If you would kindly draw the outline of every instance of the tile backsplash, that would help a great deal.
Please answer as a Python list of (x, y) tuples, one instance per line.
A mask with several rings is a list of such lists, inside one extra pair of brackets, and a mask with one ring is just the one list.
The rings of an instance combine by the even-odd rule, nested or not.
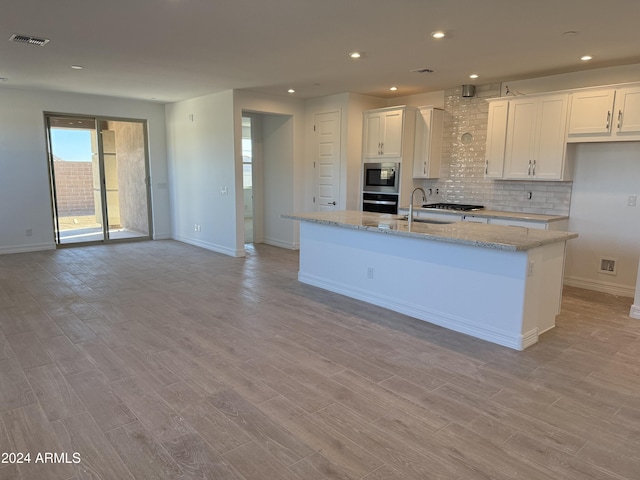
[(445, 91), (445, 102), (443, 150), (441, 174), (438, 180), (422, 180), (422, 186), (426, 189), (431, 189), (433, 195), (428, 198), (428, 202), (454, 202), (484, 205), (487, 209), (556, 215), (568, 215), (570, 206), (572, 182), (513, 181), (485, 179), (484, 175), (488, 112), (488, 105), (486, 99), (500, 96), (500, 83), (477, 86), (475, 97), (462, 97), (462, 86)]

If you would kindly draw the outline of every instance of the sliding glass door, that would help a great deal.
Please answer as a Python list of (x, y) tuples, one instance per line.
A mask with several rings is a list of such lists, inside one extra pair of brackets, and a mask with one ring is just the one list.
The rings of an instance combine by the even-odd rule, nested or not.
[(119, 240), (150, 238), (149, 187), (146, 122), (70, 115), (46, 114), (52, 198), (56, 243), (62, 245), (85, 243), (96, 243)]

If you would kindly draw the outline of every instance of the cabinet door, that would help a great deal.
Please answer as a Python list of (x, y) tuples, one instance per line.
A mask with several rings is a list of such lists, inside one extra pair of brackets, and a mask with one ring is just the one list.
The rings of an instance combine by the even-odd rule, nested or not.
[(521, 220), (502, 218), (491, 218), (488, 223), (496, 225), (513, 226), (529, 228), (536, 229), (548, 229), (548, 222), (541, 222)]
[(619, 89), (616, 94), (617, 98), (616, 107), (616, 132), (622, 134), (640, 134), (640, 87)]
[(568, 99), (568, 95), (562, 94), (541, 97), (538, 106), (536, 144), (531, 171), (531, 179), (546, 180), (558, 180), (562, 178), (564, 161), (566, 149), (566, 119)]
[(364, 156), (368, 158), (373, 158), (381, 156), (381, 134), (383, 126), (383, 115), (378, 112), (374, 113), (369, 113), (364, 115), (364, 126), (363, 130), (364, 138), (363, 146), (364, 152)]
[(403, 110), (394, 110), (385, 112), (384, 113), (383, 129), (381, 139), (381, 149), (383, 157), (400, 157), (402, 156)]
[(490, 178), (502, 178), (503, 175), (507, 128), (507, 122), (509, 106), (508, 100), (492, 102), (489, 104), (487, 140), (485, 162), (485, 177)]
[(531, 172), (531, 168), (535, 153), (536, 119), (538, 104), (538, 99), (524, 98), (510, 101), (507, 128), (507, 135), (505, 153), (505, 167), (504, 178), (509, 179), (526, 179), (530, 178)]
[(442, 139), (442, 131), (443, 111), (431, 108), (420, 108), (416, 113), (416, 122), (414, 142), (413, 178), (438, 178), (440, 174)]
[(580, 135), (609, 134), (613, 121), (613, 108), (615, 96), (615, 89), (599, 89), (575, 93), (571, 95), (571, 109), (569, 123), (568, 135)]

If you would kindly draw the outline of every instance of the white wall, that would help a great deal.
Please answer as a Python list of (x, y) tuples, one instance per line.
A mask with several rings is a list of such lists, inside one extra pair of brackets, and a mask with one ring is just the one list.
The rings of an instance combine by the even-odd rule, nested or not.
[(626, 65), (587, 70), (572, 73), (527, 79), (519, 80), (504, 81), (501, 95), (504, 96), (506, 86), (508, 86), (511, 92), (517, 94), (539, 93), (544, 92), (578, 88), (632, 82), (638, 82), (640, 79), (640, 64), (634, 64), (630, 65)]
[[(568, 242), (565, 283), (580, 287), (593, 289), (630, 297), (634, 296), (640, 253), (640, 203), (634, 207), (627, 205), (629, 195), (640, 195), (640, 142), (613, 142), (609, 143), (577, 144), (575, 152), (576, 156), (569, 223), (569, 230), (578, 232), (580, 237)], [(600, 257), (617, 259), (617, 275), (598, 273)]]
[[(219, 93), (172, 104), (166, 106), (172, 221), (172, 237), (178, 240), (232, 256), (244, 256), (244, 248), (238, 249), (236, 242), (237, 234), (236, 223), (238, 196), (242, 199), (242, 174), (239, 175), (240, 186), (236, 187), (234, 139), (233, 90)], [(200, 225), (200, 231), (194, 231), (195, 224)], [(241, 208), (240, 219), (245, 218)], [(227, 189), (225, 194), (220, 189)]]
[[(152, 181), (153, 238), (168, 238), (170, 234), (169, 202), (164, 114), (164, 106), (155, 103), (106, 97), (55, 92), (29, 91), (2, 87), (0, 94), (0, 253), (7, 253), (55, 248), (47, 158), (44, 112), (106, 116), (148, 120), (150, 170)], [(32, 229), (32, 236), (25, 236), (26, 229)]]

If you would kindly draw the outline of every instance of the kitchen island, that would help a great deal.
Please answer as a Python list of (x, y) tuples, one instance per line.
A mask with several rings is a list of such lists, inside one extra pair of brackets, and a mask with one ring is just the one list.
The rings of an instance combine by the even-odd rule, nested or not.
[(539, 335), (555, 326), (555, 318), (560, 308), (565, 246), (566, 241), (578, 235), (573, 233), (464, 222), (445, 224), (409, 222), (398, 216), (356, 211), (338, 211), (282, 215), (286, 218), (300, 221), (300, 263), (298, 279), (302, 282), (355, 298), (460, 332), (515, 349), (521, 350), (537, 342)]

